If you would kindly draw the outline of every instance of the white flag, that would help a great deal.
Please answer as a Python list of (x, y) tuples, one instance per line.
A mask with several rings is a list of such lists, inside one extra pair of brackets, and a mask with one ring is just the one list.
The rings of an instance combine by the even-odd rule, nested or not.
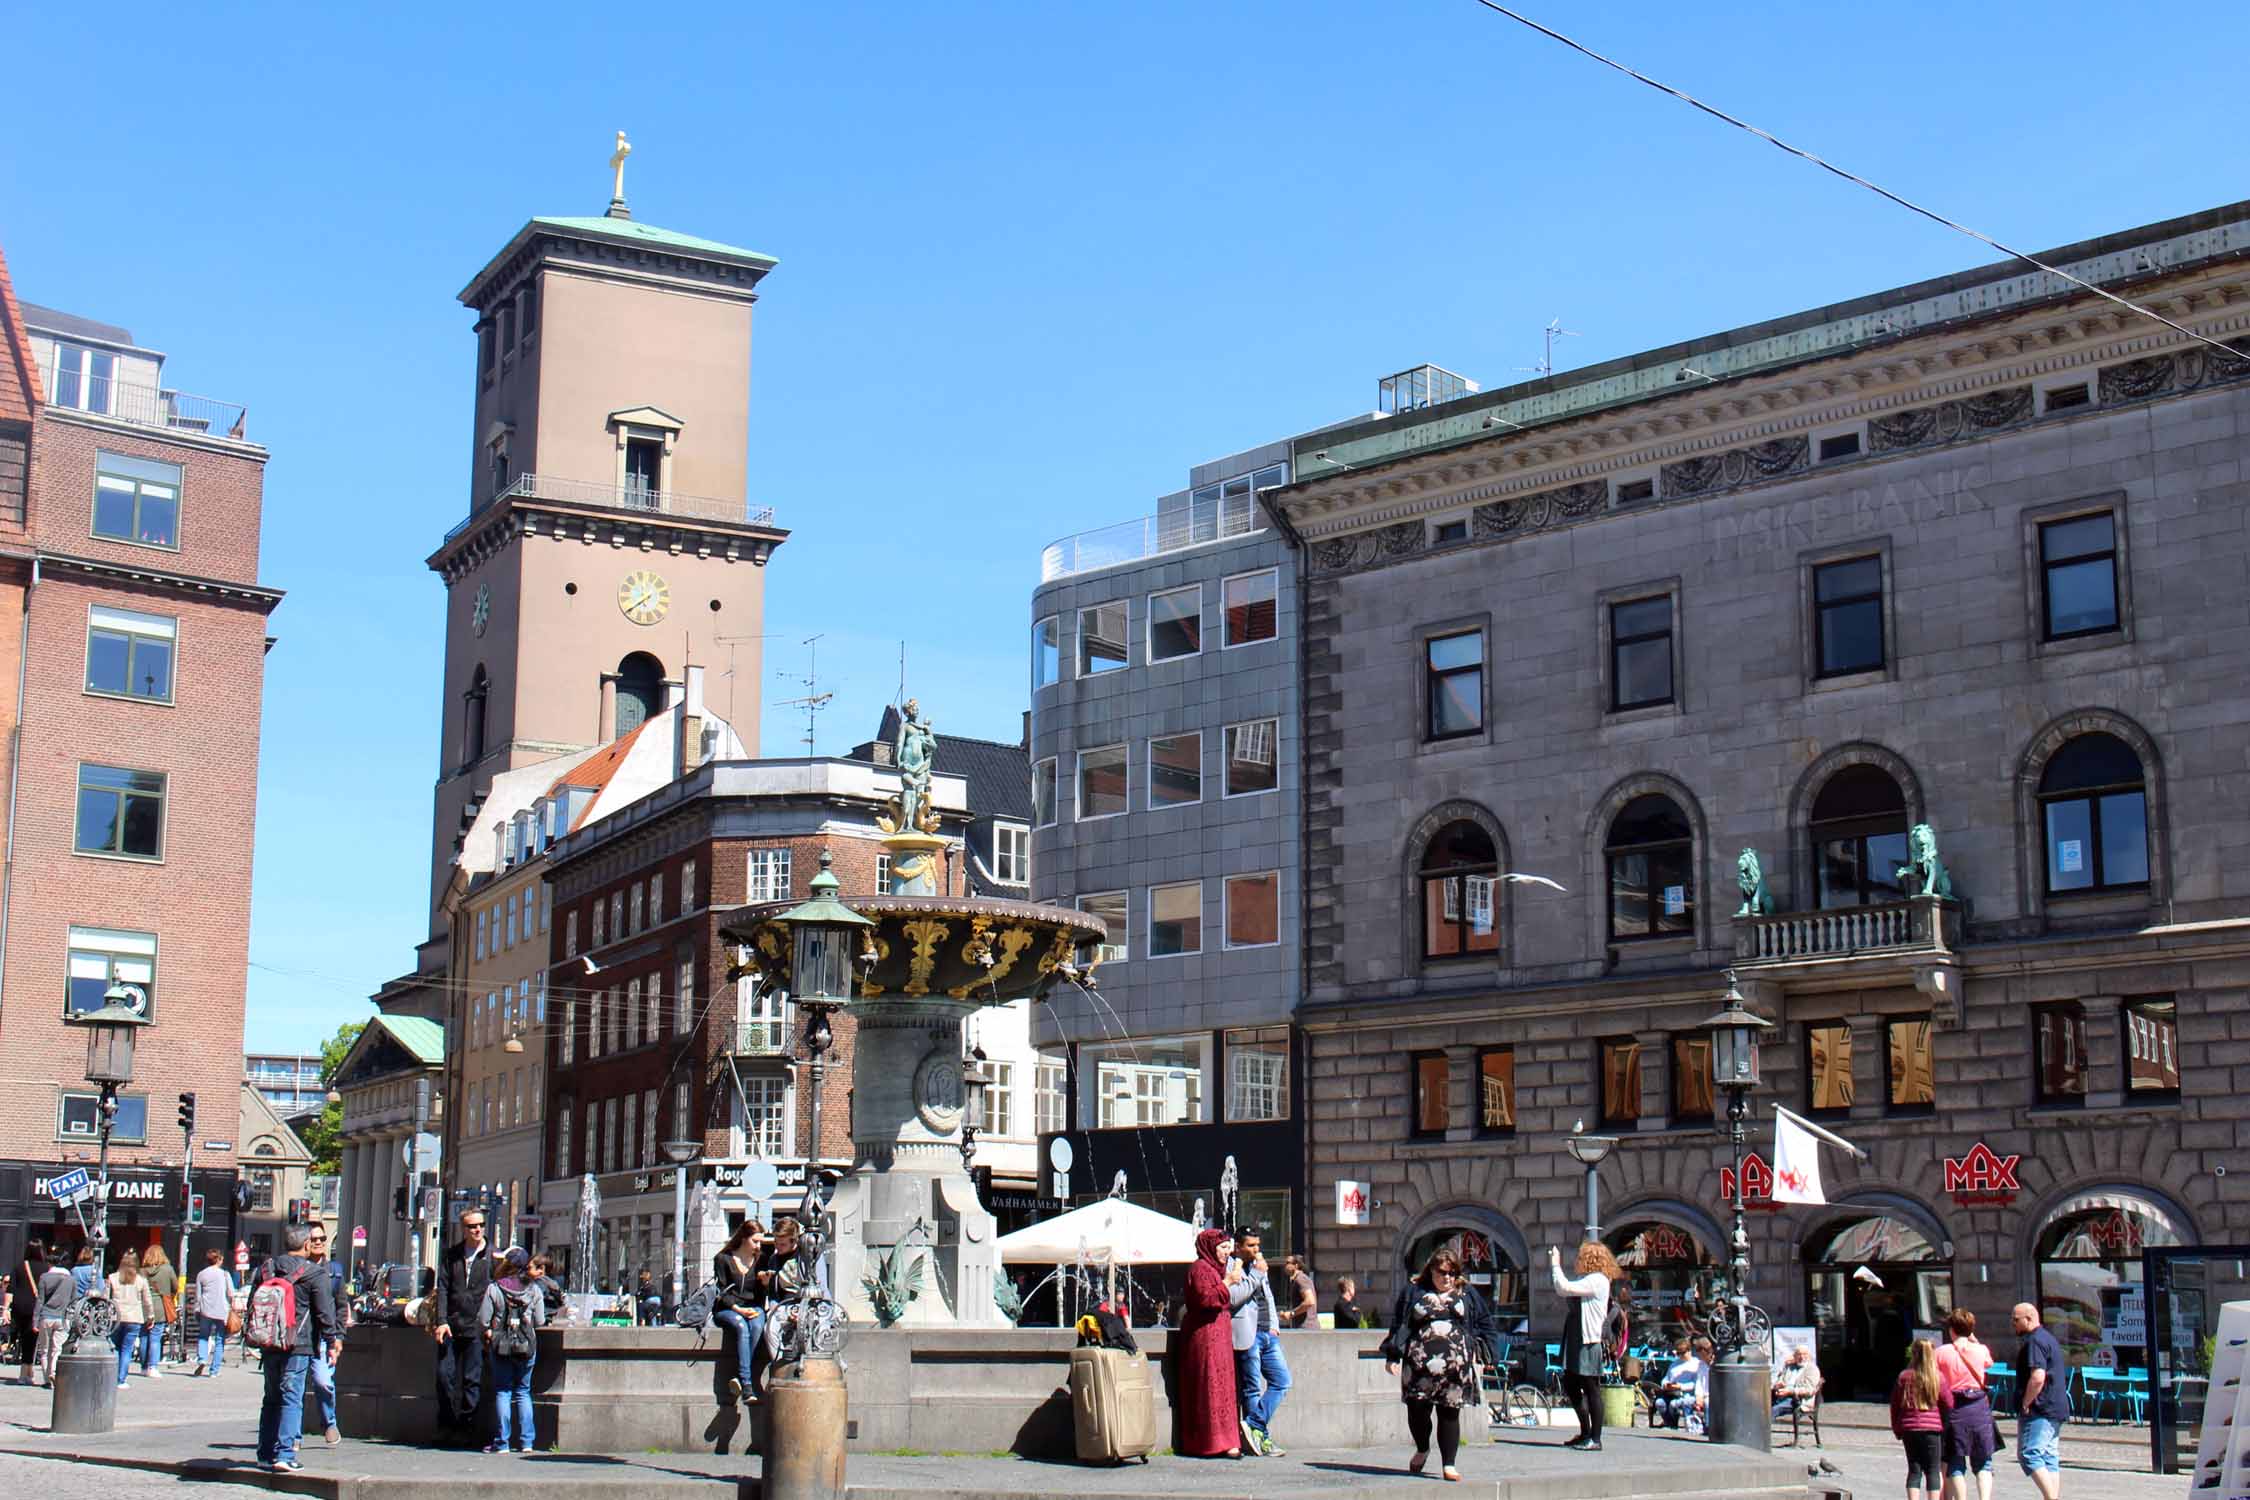
[(1787, 1111), (1777, 1110), (1773, 1174), (1774, 1184), (1771, 1196), (1777, 1202), (1818, 1205), (1826, 1202), (1821, 1180), (1817, 1137)]

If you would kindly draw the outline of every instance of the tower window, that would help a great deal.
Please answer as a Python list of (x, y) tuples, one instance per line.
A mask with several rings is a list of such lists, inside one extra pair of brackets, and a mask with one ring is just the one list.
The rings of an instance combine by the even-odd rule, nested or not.
[(624, 657), (619, 666), (616, 692), (615, 733), (618, 738), (631, 732), (657, 713), (662, 705), (662, 666), (656, 659), (646, 653), (636, 652)]
[(481, 664), (476, 670), (470, 686), (464, 696), (464, 716), (462, 762), (464, 766), (472, 765), (484, 757), (486, 743), (489, 676)]
[(627, 440), (625, 448), (624, 485), (628, 497), (653, 496), (661, 489), (662, 443), (658, 439), (633, 437)]

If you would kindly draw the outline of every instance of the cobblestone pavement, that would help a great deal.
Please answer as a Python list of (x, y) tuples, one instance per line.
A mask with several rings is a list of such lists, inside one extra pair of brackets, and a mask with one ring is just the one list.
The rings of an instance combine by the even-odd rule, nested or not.
[[(2066, 1428), (2063, 1442), (2064, 1500), (2184, 1500), (2188, 1486), (2187, 1475), (2160, 1476), (2148, 1473), (2146, 1449), (2135, 1452), (2115, 1444), (2088, 1442), (2073, 1444)], [(1843, 1471), (1840, 1482), (1852, 1491), (1853, 1500), (1892, 1500), (1903, 1495), (1904, 1462), (1899, 1446), (1887, 1431), (1829, 1428), (1824, 1433), (1825, 1446), (1817, 1451), (1810, 1447), (1776, 1450), (1783, 1457), (1803, 1456), (1808, 1464), (1824, 1456)], [(2012, 1448), (1995, 1461), (1993, 1500), (2036, 1500), (2037, 1491), (2016, 1465)], [(2139, 1472), (2118, 1466), (2137, 1463)]]

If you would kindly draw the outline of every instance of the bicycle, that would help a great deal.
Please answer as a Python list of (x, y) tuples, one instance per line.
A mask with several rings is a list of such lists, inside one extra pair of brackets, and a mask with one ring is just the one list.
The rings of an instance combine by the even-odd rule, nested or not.
[(1501, 1373), (1498, 1378), (1487, 1386), (1487, 1409), (1490, 1420), (1496, 1426), (1524, 1428), (1543, 1428), (1548, 1425), (1551, 1409), (1547, 1395), (1529, 1382), (1511, 1383)]

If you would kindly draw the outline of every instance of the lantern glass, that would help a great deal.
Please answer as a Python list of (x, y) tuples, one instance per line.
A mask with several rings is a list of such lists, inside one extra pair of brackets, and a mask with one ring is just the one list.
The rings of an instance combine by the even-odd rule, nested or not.
[(849, 998), (852, 930), (848, 927), (806, 921), (795, 926), (793, 977), (799, 997), (805, 1001), (839, 1003)]
[(85, 1076), (88, 1081), (103, 1084), (127, 1084), (134, 1076), (135, 1026), (129, 1024), (97, 1023), (88, 1027), (88, 1050)]
[(963, 1070), (964, 1118), (966, 1122), (980, 1129), (983, 1125), (987, 1091), (989, 1085), (982, 1066), (973, 1063)]

